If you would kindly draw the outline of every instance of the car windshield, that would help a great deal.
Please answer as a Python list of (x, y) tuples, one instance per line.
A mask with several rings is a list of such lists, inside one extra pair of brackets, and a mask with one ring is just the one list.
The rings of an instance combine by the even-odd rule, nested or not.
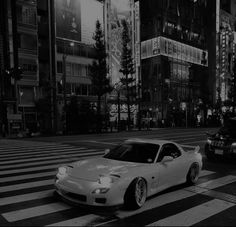
[(144, 163), (153, 163), (157, 154), (160, 145), (148, 143), (124, 143), (112, 149), (110, 152), (103, 156), (104, 158), (116, 160), (131, 162)]

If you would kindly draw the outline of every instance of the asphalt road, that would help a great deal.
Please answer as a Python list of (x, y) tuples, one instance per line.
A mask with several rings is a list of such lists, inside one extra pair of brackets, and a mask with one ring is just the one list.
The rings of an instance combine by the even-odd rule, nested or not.
[[(0, 226), (40, 226), (44, 225), (65, 226), (142, 226), (146, 225), (159, 226), (236, 226), (236, 161), (219, 158), (216, 162), (211, 163), (206, 160), (203, 150), (206, 139), (206, 131), (214, 131), (217, 129), (200, 128), (188, 129), (164, 128), (155, 130), (145, 131), (121, 132), (105, 133), (97, 135), (81, 135), (46, 137), (28, 138), (16, 140), (6, 139), (0, 140)], [(56, 168), (61, 164), (81, 159), (101, 156), (106, 148), (110, 148), (129, 138), (150, 138), (171, 140), (182, 144), (191, 145), (200, 145), (204, 163), (202, 174), (196, 187), (189, 188), (183, 185), (172, 188), (150, 198), (141, 209), (134, 211), (127, 210), (123, 208), (116, 210), (98, 209), (83, 207), (78, 207), (64, 202), (58, 199), (53, 196), (53, 184)]]

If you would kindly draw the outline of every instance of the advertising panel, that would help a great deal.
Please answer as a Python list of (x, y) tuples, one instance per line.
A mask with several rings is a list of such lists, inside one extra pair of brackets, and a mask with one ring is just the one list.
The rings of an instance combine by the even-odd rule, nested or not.
[(163, 37), (160, 37), (162, 36), (152, 39), (152, 52), (150, 52), (150, 40), (143, 41), (141, 44), (141, 48), (142, 53), (141, 55), (142, 59), (153, 57), (157, 55), (158, 54), (176, 59), (177, 59), (200, 65), (207, 66), (208, 64), (208, 51), (204, 50), (188, 45)]
[(55, 5), (56, 11), (55, 9), (56, 17), (56, 36), (62, 38), (78, 41), (81, 41), (81, 4), (80, 0), (57, 0), (55, 1)]
[(95, 0), (55, 0), (56, 30), (56, 36), (59, 38), (71, 40), (84, 43), (90, 45), (94, 43), (93, 36), (95, 29), (96, 22), (98, 19), (103, 27), (103, 4)]
[[(134, 33), (135, 37), (135, 57), (136, 67), (139, 67), (140, 65), (140, 19), (139, 10), (140, 10), (139, 6), (139, 2), (137, 2), (139, 1), (135, 2), (134, 8), (135, 22), (134, 20), (135, 24), (135, 35)], [(138, 71), (137, 68), (136, 71)]]

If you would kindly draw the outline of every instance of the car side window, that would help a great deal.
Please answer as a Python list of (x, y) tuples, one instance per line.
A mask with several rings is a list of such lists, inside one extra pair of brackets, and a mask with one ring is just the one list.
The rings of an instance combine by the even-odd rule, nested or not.
[(171, 152), (170, 150), (170, 156), (172, 156), (173, 158), (177, 158), (182, 155), (181, 154), (181, 153), (179, 149), (176, 145), (172, 144), (169, 145), (170, 147)]
[(174, 158), (174, 159), (180, 156), (181, 154), (181, 153), (177, 146), (173, 144), (166, 144), (164, 145), (163, 145), (161, 150), (160, 151), (157, 161), (157, 162), (161, 162), (165, 155), (166, 156), (170, 156)]
[(161, 150), (160, 151), (159, 155), (158, 156), (157, 162), (161, 162), (165, 155), (166, 156), (170, 156), (170, 150), (168, 145), (163, 145)]

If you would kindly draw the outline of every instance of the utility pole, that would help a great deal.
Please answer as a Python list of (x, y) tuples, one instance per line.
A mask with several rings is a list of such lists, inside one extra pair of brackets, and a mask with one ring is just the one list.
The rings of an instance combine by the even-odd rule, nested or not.
[(63, 133), (66, 134), (67, 125), (67, 121), (66, 106), (66, 61), (65, 46), (64, 48), (64, 52), (62, 57), (63, 63), (63, 79), (62, 77), (63, 85), (63, 117), (64, 115), (63, 124)]
[(50, 94), (51, 102), (51, 125), (52, 131), (55, 135), (57, 131), (57, 102), (56, 80), (56, 75), (55, 56), (55, 35), (56, 37), (55, 30), (55, 4), (54, 0), (48, 0), (48, 6), (49, 12), (48, 10), (49, 16), (49, 44), (50, 64), (50, 76), (51, 90)]

